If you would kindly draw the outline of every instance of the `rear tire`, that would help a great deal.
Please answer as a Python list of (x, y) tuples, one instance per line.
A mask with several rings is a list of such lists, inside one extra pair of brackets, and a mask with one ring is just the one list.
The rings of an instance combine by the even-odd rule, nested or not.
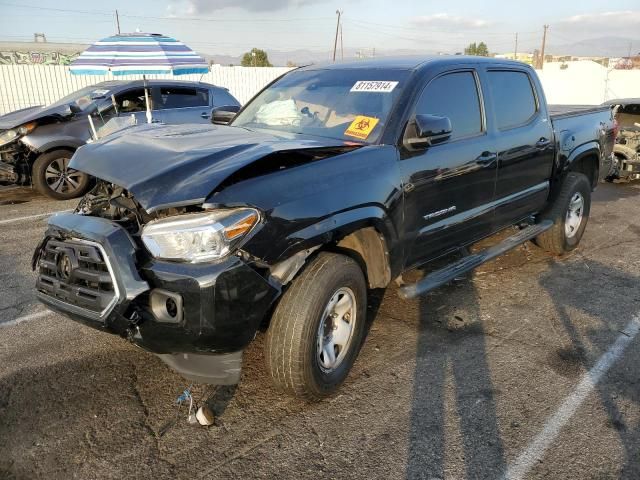
[(587, 177), (583, 173), (569, 172), (565, 178), (560, 191), (554, 202), (541, 216), (542, 221), (548, 219), (553, 221), (553, 227), (536, 238), (535, 243), (542, 248), (552, 254), (561, 255), (569, 252), (576, 248), (580, 242), (587, 224), (590, 211), (591, 197), (591, 185)]
[(87, 192), (90, 186), (90, 177), (83, 173), (67, 167), (74, 152), (66, 150), (54, 150), (38, 157), (34, 163), (32, 177), (35, 188), (44, 195), (50, 198), (58, 200), (67, 200), (82, 196)]
[(358, 264), (348, 256), (324, 252), (319, 254), (293, 282), (276, 307), (266, 336), (265, 349), (265, 359), (274, 383), (281, 391), (312, 401), (317, 401), (335, 392), (347, 376), (358, 354), (365, 330), (367, 293), (364, 275)]

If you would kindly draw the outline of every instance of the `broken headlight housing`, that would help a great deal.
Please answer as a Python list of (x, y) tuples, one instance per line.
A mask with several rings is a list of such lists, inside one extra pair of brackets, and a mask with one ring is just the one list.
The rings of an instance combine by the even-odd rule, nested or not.
[(215, 210), (210, 212), (178, 215), (149, 222), (142, 230), (142, 239), (145, 246), (154, 257), (161, 259), (194, 263), (212, 261), (222, 258), (231, 252), (250, 231), (258, 224), (260, 217), (258, 210), (251, 208), (237, 208), (225, 210)]
[(0, 133), (0, 147), (8, 144), (12, 142), (18, 138), (28, 134), (29, 133), (34, 130), (36, 126), (36, 122), (30, 122), (19, 127), (12, 129), (6, 130)]

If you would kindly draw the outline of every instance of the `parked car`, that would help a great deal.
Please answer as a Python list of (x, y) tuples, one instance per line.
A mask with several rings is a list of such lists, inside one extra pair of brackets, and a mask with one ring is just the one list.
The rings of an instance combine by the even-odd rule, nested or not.
[[(109, 81), (83, 88), (46, 107), (31, 107), (0, 116), (0, 184), (34, 185), (41, 193), (55, 199), (68, 199), (80, 196), (90, 188), (91, 180), (86, 174), (69, 168), (68, 164), (76, 149), (92, 138), (88, 117), (93, 117), (95, 126), (99, 127), (115, 116), (134, 116), (138, 123), (146, 123), (146, 106), (143, 80), (130, 81)], [(238, 102), (226, 89), (200, 82), (149, 80), (147, 84), (152, 110), (153, 121), (172, 124), (177, 123), (209, 123), (213, 107), (240, 106)]]
[(53, 216), (32, 263), (37, 272), (37, 295), (45, 305), (91, 327), (119, 334), (156, 355), (187, 378), (204, 383), (237, 383), (243, 351), (262, 326), (266, 329), (265, 358), (273, 381), (282, 390), (314, 401), (330, 394), (344, 381), (358, 354), (365, 330), (368, 289), (384, 288), (407, 271), (424, 267), (447, 253), (464, 252), (470, 244), (509, 227), (520, 227), (519, 232), (490, 249), (467, 255), (399, 290), (401, 297), (415, 297), (530, 239), (555, 255), (576, 249), (584, 232), (590, 211), (591, 191), (611, 168), (613, 120), (610, 107), (550, 117), (542, 89), (534, 70), (523, 63), (478, 57), (449, 57), (384, 59), (299, 68), (270, 84), (236, 115), (229, 126), (213, 125), (209, 127), (144, 125), (80, 148), (71, 166), (100, 180), (74, 212)]
[(631, 180), (640, 178), (640, 98), (626, 98), (610, 100), (604, 104), (613, 107), (617, 128), (617, 136), (614, 148), (615, 163), (613, 172), (608, 178), (609, 181), (618, 180)]

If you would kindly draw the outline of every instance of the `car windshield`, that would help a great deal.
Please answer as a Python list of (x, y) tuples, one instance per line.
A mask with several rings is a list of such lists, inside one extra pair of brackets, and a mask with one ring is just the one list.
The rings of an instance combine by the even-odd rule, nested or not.
[(68, 105), (82, 112), (89, 111), (95, 108), (96, 104), (95, 100), (107, 97), (111, 92), (107, 89), (95, 85), (91, 86), (85, 87), (66, 96), (51, 105), (52, 107)]
[(233, 119), (232, 125), (241, 127), (274, 130), (298, 134), (305, 134), (366, 143), (376, 143), (388, 120), (389, 115), (405, 84), (410, 72), (406, 70), (356, 68), (352, 69), (300, 70), (289, 73), (264, 90)]

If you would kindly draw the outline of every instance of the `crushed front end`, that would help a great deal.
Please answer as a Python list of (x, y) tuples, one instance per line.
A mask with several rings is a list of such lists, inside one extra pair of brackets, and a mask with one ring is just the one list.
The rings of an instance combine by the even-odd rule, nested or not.
[(146, 225), (165, 219), (185, 218), (199, 215), (197, 206), (170, 210), (148, 215), (124, 189), (100, 181), (95, 189), (82, 200), (75, 213), (66, 213), (51, 217), (45, 237), (34, 253), (33, 266), (38, 275), (36, 285), (38, 298), (51, 309), (94, 328), (121, 335), (137, 345), (155, 354), (185, 377), (202, 383), (221, 384), (237, 383), (240, 374), (242, 351), (253, 338), (279, 292), (279, 288), (269, 281), (268, 271), (255, 264), (239, 252), (231, 252), (218, 259), (200, 262), (167, 260), (152, 255), (141, 238)]

